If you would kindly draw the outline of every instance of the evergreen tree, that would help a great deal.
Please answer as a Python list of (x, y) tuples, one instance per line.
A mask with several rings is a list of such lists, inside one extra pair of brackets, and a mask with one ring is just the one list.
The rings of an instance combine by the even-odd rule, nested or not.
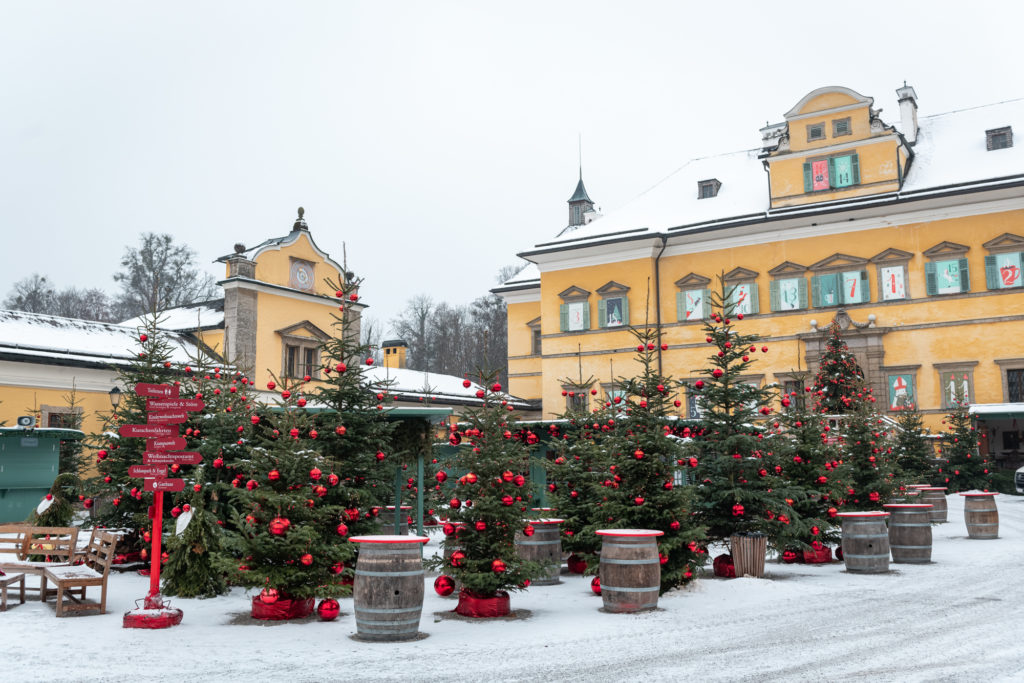
[[(697, 460), (697, 521), (706, 526), (709, 540), (725, 541), (735, 534), (758, 532), (767, 535), (769, 545), (777, 549), (789, 539), (809, 534), (809, 527), (794, 530), (786, 527), (802, 523), (786, 499), (795, 500), (799, 492), (783, 480), (770, 455), (770, 445), (763, 442), (764, 430), (755, 423), (771, 414), (770, 390), (742, 380), (742, 376), (750, 372), (759, 339), (757, 335), (739, 333), (737, 325), (744, 315), (735, 313), (730, 290), (722, 282), (721, 291), (712, 293), (713, 314), (703, 323), (706, 340), (713, 348), (709, 367), (700, 371), (707, 377), (694, 383), (694, 389), (700, 392), (702, 435), (690, 445), (689, 451)], [(767, 352), (768, 347), (762, 345), (761, 352)]]
[(706, 558), (702, 546), (705, 537), (704, 528), (694, 520), (694, 505), (692, 487), (686, 485), (685, 467), (689, 465), (680, 439), (673, 435), (668, 417), (675, 395), (671, 378), (661, 375), (656, 368), (658, 332), (650, 328), (635, 328), (630, 330), (637, 342), (636, 355), (640, 370), (634, 377), (620, 378), (615, 382), (624, 392), (623, 411), (614, 418), (614, 428), (603, 441), (604, 457), (597, 461), (601, 466), (603, 497), (589, 506), (585, 535), (592, 535), (600, 528), (640, 528), (658, 530), (665, 534), (657, 539), (661, 561), (661, 592), (689, 582)]
[(33, 511), (27, 520), (30, 525), (43, 527), (66, 527), (71, 525), (74, 515), (73, 501), (80, 482), (76, 475), (68, 472), (57, 475), (46, 497), (47, 504), (43, 512)]
[[(223, 562), (219, 554), (223, 532), (218, 524), (218, 520), (210, 509), (209, 488), (204, 488), (201, 469), (190, 479), (193, 483), (185, 489), (185, 495), (180, 497), (187, 501), (172, 508), (172, 516), (177, 520), (174, 526), (175, 531), (166, 544), (167, 560), (161, 571), (162, 594), (189, 598), (196, 597), (213, 597), (226, 593), (228, 589), (225, 573), (221, 570)], [(178, 525), (188, 519), (181, 532), (176, 531)]]
[(938, 476), (935, 457), (927, 436), (928, 432), (923, 423), (922, 415), (914, 403), (908, 402), (902, 404), (897, 415), (898, 428), (895, 432), (893, 442), (893, 451), (899, 471), (899, 475), (904, 483), (932, 483)]
[(819, 370), (815, 378), (814, 390), (817, 401), (815, 408), (816, 412), (831, 414), (845, 414), (851, 409), (852, 403), (862, 384), (864, 375), (853, 353), (849, 351), (846, 342), (842, 339), (841, 330), (837, 322), (833, 321), (830, 326), (825, 350), (820, 359)]
[(896, 478), (897, 467), (888, 432), (875, 409), (875, 400), (869, 389), (862, 389), (850, 398), (848, 416), (842, 423), (841, 434), (838, 438), (842, 464), (838, 472), (838, 482), (845, 490), (843, 501), (844, 510), (851, 511), (882, 510), (900, 485)]
[(525, 487), (529, 464), (529, 452), (523, 440), (513, 437), (518, 428), (510, 406), (506, 405), (500, 384), (493, 382), (496, 374), (480, 377), (485, 388), (477, 391), (484, 405), (466, 411), (461, 430), (453, 431), (459, 446), (453, 462), (456, 471), (465, 472), (454, 487), (448, 510), (449, 521), (444, 528), (446, 536), (443, 542), (446, 558), (435, 558), (431, 565), (450, 575), (464, 586), (457, 611), (470, 613), (470, 608), (463, 608), (463, 598), (494, 598), (506, 591), (520, 590), (544, 571), (539, 563), (522, 560), (516, 552), (514, 541), (517, 532), (533, 533), (529, 523), (529, 489)]
[(987, 458), (979, 454), (978, 445), (979, 439), (968, 410), (969, 405), (966, 400), (958, 400), (951, 413), (946, 416), (944, 422), (947, 426), (947, 431), (942, 434), (941, 448), (943, 457), (948, 461), (944, 468), (947, 486), (950, 492), (957, 492), (975, 490), (989, 490), (993, 488), (991, 464)]

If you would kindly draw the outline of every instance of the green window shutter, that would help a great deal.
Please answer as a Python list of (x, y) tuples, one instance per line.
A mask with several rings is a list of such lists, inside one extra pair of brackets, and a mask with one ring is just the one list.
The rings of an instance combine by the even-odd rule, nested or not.
[(770, 300), (770, 311), (776, 311), (780, 310), (779, 282), (775, 280), (771, 281), (769, 286)]
[(860, 184), (859, 165), (859, 158), (858, 154), (851, 155), (852, 179), (852, 184)]
[(676, 294), (677, 318), (677, 321), (686, 321), (685, 310), (685, 293), (682, 291), (678, 291)]
[(925, 264), (926, 292), (928, 296), (935, 296), (937, 292), (937, 285), (936, 268), (934, 262), (929, 262)]
[(829, 181), (830, 187), (836, 187), (836, 175), (835, 162), (834, 158), (829, 158), (828, 161)]
[(1001, 289), (1001, 283), (997, 269), (995, 255), (987, 255), (984, 257), (985, 265), (986, 288), (990, 290)]
[(807, 280), (804, 278), (800, 278), (798, 285), (798, 304), (801, 309), (806, 309), (808, 306), (808, 293)]
[(815, 275), (811, 277), (811, 304), (813, 308), (817, 308), (821, 307), (821, 275)]
[(589, 301), (584, 302), (583, 317), (583, 329), (587, 330), (591, 329), (591, 327)]
[(600, 299), (598, 302), (598, 327), (603, 328), (607, 327), (607, 307), (606, 300)]
[(711, 289), (702, 289), (702, 316), (704, 320), (708, 320), (711, 315)]
[(568, 305), (564, 303), (560, 305), (560, 331), (564, 332), (568, 331), (569, 324), (568, 321)]
[(860, 272), (860, 281), (861, 295), (860, 302), (870, 302), (870, 288), (867, 269)]
[(627, 327), (630, 323), (628, 298), (622, 296), (622, 324)]
[(750, 309), (752, 315), (760, 312), (758, 293), (759, 288), (756, 282), (752, 282), (750, 289)]
[(813, 186), (811, 165), (808, 161), (803, 164), (804, 192), (811, 192)]
[(961, 292), (969, 292), (971, 287), (970, 280), (968, 262), (966, 258), (959, 259), (959, 264), (961, 283)]

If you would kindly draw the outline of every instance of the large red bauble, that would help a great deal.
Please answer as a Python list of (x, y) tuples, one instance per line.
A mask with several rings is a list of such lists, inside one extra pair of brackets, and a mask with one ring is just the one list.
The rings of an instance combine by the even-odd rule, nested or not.
[(340, 523), (336, 528), (336, 532), (341, 536), (346, 536), (348, 532), (348, 527), (344, 523)]
[(455, 550), (452, 554), (449, 559), (449, 561), (452, 567), (460, 567), (463, 565), (465, 558), (465, 553), (459, 550)]
[(502, 497), (502, 503), (507, 506), (510, 506), (514, 504), (514, 500), (511, 496), (507, 495), (506, 495)]
[(567, 566), (570, 572), (577, 574), (583, 574), (586, 570), (587, 566), (587, 562), (582, 558), (572, 553), (567, 560)]
[(259, 596), (260, 601), (265, 604), (270, 605), (276, 603), (279, 598), (279, 594), (276, 589), (267, 587), (262, 590)]
[(277, 517), (272, 519), (269, 525), (269, 531), (274, 535), (282, 535), (286, 533), (290, 526), (290, 521), (286, 518)]
[(506, 482), (510, 482), (512, 481), (514, 477), (514, 473), (507, 470), (503, 472), (502, 477)]
[(273, 390), (276, 386), (276, 384), (272, 381), (271, 381), (267, 383), (267, 389), (269, 390)]
[(275, 469), (268, 472), (268, 479), (271, 481), (275, 481), (279, 480), (281, 475), (279, 471)]
[(435, 475), (436, 480), (440, 483), (443, 483), (447, 478), (447, 472), (443, 471), (438, 471)]
[(340, 606), (337, 600), (329, 598), (321, 601), (317, 607), (317, 613), (320, 619), (324, 621), (332, 621), (338, 617), (340, 613)]
[(300, 561), (304, 566), (308, 566), (312, 565), (313, 561), (313, 556), (308, 553), (300, 556)]
[(638, 496), (634, 499), (634, 503), (639, 506), (644, 504), (645, 500), (643, 497)]
[(528, 524), (523, 530), (523, 535), (529, 537), (535, 534), (535, 528), (531, 525)]
[(457, 498), (452, 498), (449, 502), (450, 507), (454, 509), (458, 509), (461, 505), (461, 501)]
[(477, 521), (474, 526), (476, 530), (482, 532), (486, 530), (487, 526), (485, 522), (483, 521)]
[(466, 484), (472, 484), (477, 482), (478, 478), (475, 473), (470, 472), (463, 476)]
[(675, 520), (670, 523), (670, 528), (673, 530), (678, 530), (681, 526), (679, 520)]
[(281, 394), (282, 398), (286, 399), (290, 398), (291, 394), (290, 390), (285, 390), (281, 392)]
[(600, 576), (592, 578), (594, 579), (591, 582), (591, 590), (597, 595), (601, 595), (601, 591)]
[(503, 561), (499, 559), (495, 559), (492, 563), (491, 568), (494, 573), (504, 573), (507, 569), (506, 565)]
[(468, 388), (472, 385), (471, 384), (470, 380), (466, 379), (464, 379), (462, 383), (462, 384), (464, 388)]
[(455, 584), (454, 580), (450, 577), (446, 575), (441, 575), (436, 578), (434, 584), (434, 589), (437, 594), (443, 597), (450, 595), (454, 592)]
[(309, 471), (309, 478), (315, 481), (320, 479), (322, 475), (321, 469), (315, 467)]
[(443, 533), (447, 536), (454, 534), (456, 530), (454, 525), (450, 523), (445, 523), (442, 527)]

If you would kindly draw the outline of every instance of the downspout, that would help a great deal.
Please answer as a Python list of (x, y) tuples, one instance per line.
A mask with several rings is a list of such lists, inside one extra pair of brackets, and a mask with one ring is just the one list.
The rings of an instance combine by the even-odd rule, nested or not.
[(658, 374), (662, 376), (662, 346), (661, 342), (662, 322), (662, 318), (660, 302), (660, 260), (667, 246), (667, 235), (661, 235), (662, 246), (654, 260), (654, 278), (655, 282), (656, 314), (657, 352), (657, 362)]

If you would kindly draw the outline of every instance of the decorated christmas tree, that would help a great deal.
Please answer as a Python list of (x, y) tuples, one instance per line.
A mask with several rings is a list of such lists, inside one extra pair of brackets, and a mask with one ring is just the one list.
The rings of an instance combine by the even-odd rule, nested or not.
[(916, 405), (911, 402), (901, 404), (897, 417), (898, 426), (893, 436), (893, 451), (899, 471), (898, 477), (905, 483), (932, 483), (938, 476), (936, 459), (927, 435), (929, 431), (924, 427), (922, 416)]
[(819, 370), (815, 378), (814, 389), (816, 399), (815, 412), (829, 414), (845, 414), (851, 410), (852, 402), (862, 385), (864, 375), (854, 355), (848, 348), (842, 337), (839, 324), (833, 321), (829, 328), (825, 350), (820, 359)]
[[(694, 383), (694, 390), (700, 391), (702, 434), (689, 448), (690, 456), (697, 459), (697, 521), (707, 527), (708, 539), (724, 541), (735, 535), (765, 534), (769, 545), (778, 549), (789, 539), (810, 534), (810, 526), (802, 523), (787, 500), (794, 500), (799, 491), (780, 476), (781, 468), (771, 457), (772, 441), (764, 442), (765, 428), (757, 424), (771, 416), (771, 391), (742, 378), (751, 372), (757, 352), (768, 353), (768, 346), (758, 347), (759, 336), (739, 332), (742, 313), (735, 313), (730, 292), (723, 283), (721, 292), (712, 293), (713, 313), (704, 323), (705, 340), (713, 348), (709, 366), (701, 371), (706, 377)], [(798, 529), (789, 528), (794, 524), (803, 524)]]
[(58, 474), (44, 499), (30, 515), (27, 521), (34, 526), (47, 527), (65, 527), (71, 525), (74, 515), (73, 503), (80, 481), (76, 475), (69, 472)]
[(955, 405), (951, 413), (943, 420), (948, 430), (942, 434), (941, 445), (942, 457), (948, 461), (943, 468), (947, 486), (950, 492), (992, 489), (992, 466), (987, 457), (981, 456), (978, 448), (979, 438), (969, 412), (969, 404), (964, 400), (959, 400)]
[(203, 485), (201, 470), (189, 479), (193, 482), (178, 498), (188, 502), (176, 503), (172, 511), (174, 533), (165, 546), (168, 558), (161, 570), (162, 594), (184, 597), (213, 597), (225, 593), (228, 588), (222, 560), (219, 556), (223, 533), (211, 508), (209, 496), (212, 489)]
[(693, 489), (687, 485), (687, 472), (691, 466), (680, 439), (673, 434), (669, 416), (674, 410), (675, 382), (657, 371), (658, 332), (650, 328), (636, 328), (631, 331), (636, 340), (636, 359), (639, 371), (635, 376), (619, 378), (615, 383), (623, 393), (622, 403), (617, 406), (621, 411), (614, 419), (614, 428), (600, 445), (606, 454), (597, 462), (604, 466), (601, 472), (603, 496), (588, 507), (588, 523), (582, 532), (591, 536), (599, 529), (639, 528), (661, 531), (665, 534), (657, 539), (661, 564), (661, 592), (689, 582), (706, 559), (703, 543), (705, 536), (703, 527), (694, 518)]
[[(132, 465), (143, 465), (143, 454), (147, 447), (147, 440), (143, 438), (117, 436), (120, 426), (135, 424), (148, 424), (147, 398), (137, 395), (134, 389), (137, 384), (142, 383), (179, 385), (180, 370), (172, 362), (173, 347), (164, 331), (157, 329), (158, 320), (155, 314), (146, 318), (139, 332), (136, 356), (129, 364), (118, 371), (117, 384), (123, 388), (120, 401), (111, 414), (103, 434), (93, 437), (99, 440), (100, 446), (96, 452), (96, 463), (99, 475), (88, 482), (84, 502), (86, 509), (97, 505), (93, 519), (98, 525), (130, 529), (119, 544), (119, 552), (130, 552), (140, 548), (141, 533), (151, 525), (148, 513), (149, 508), (153, 503), (153, 493), (143, 492), (143, 479), (129, 477), (128, 470)], [(169, 501), (165, 499), (165, 506), (170, 508)]]
[(891, 438), (883, 420), (877, 415), (875, 398), (869, 389), (861, 388), (850, 397), (847, 413), (849, 417), (843, 421), (841, 433), (838, 439), (841, 456), (841, 466), (837, 472), (838, 482), (843, 488), (843, 511), (882, 510), (899, 486), (896, 476), (897, 467), (891, 444)]
[(794, 391), (780, 395), (781, 412), (771, 423), (773, 434), (771, 440), (772, 458), (780, 476), (798, 490), (794, 492), (792, 506), (800, 520), (798, 524), (783, 525), (778, 542), (792, 552), (821, 551), (824, 545), (839, 543), (840, 536), (835, 520), (838, 502), (842, 499), (842, 490), (836, 477), (840, 457), (837, 450), (827, 437), (823, 416), (808, 409), (804, 391)]
[(433, 566), (463, 586), (456, 612), (465, 616), (501, 616), (508, 613), (508, 592), (523, 589), (544, 570), (539, 563), (523, 560), (517, 554), (514, 541), (518, 531), (531, 536), (534, 528), (528, 524), (530, 495), (525, 476), (529, 470), (529, 453), (523, 440), (514, 438), (517, 424), (494, 373), (480, 377), (485, 388), (476, 393), (484, 401), (481, 407), (467, 410), (454, 440), (459, 443), (458, 450), (450, 464), (455, 471), (463, 472), (452, 490), (444, 533), (445, 557), (433, 560)]

